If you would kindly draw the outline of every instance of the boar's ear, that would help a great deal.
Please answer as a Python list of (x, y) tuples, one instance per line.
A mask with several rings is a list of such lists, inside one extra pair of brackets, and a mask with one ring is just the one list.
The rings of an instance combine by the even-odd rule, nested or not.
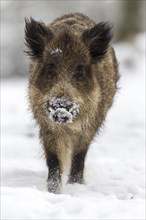
[(83, 40), (85, 44), (89, 49), (90, 55), (93, 61), (100, 60), (103, 58), (106, 52), (110, 42), (112, 38), (112, 32), (111, 34), (112, 26), (112, 25), (106, 22), (101, 22), (97, 24), (92, 28), (87, 30), (83, 33)]
[(25, 21), (26, 26), (25, 27), (25, 41), (26, 47), (27, 45), (30, 50), (31, 51), (26, 51), (27, 54), (33, 58), (36, 58), (41, 57), (45, 46), (45, 43), (53, 37), (53, 36), (52, 32), (47, 28), (47, 26), (43, 23), (35, 21), (33, 18), (30, 18), (30, 20), (26, 18)]

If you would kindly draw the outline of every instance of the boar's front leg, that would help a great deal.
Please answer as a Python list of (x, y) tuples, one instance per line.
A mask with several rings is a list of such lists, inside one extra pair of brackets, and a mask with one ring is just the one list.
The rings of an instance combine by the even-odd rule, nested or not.
[(54, 193), (59, 193), (61, 184), (61, 177), (62, 171), (61, 160), (59, 157), (59, 155), (57, 149), (57, 145), (55, 137), (53, 133), (45, 127), (42, 126), (40, 130), (40, 136), (42, 140), (43, 145), (46, 159), (46, 164), (48, 168), (48, 177), (47, 181), (48, 185), (48, 191)]
[(61, 165), (58, 157), (56, 153), (49, 152), (47, 156), (47, 165), (49, 169), (48, 178), (48, 191), (54, 193), (59, 193), (60, 189), (61, 181)]
[(73, 154), (72, 160), (71, 169), (69, 177), (69, 181), (67, 182), (72, 183), (80, 183), (80, 184), (84, 183), (84, 177), (83, 179), (84, 169), (84, 164), (87, 151), (87, 149), (82, 149), (81, 151)]

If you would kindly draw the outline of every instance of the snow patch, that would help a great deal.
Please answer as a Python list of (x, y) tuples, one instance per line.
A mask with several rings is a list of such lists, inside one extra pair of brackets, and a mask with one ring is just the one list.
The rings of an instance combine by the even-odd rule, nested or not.
[(53, 48), (49, 50), (50, 54), (62, 54), (62, 50), (61, 49), (57, 47), (58, 48)]

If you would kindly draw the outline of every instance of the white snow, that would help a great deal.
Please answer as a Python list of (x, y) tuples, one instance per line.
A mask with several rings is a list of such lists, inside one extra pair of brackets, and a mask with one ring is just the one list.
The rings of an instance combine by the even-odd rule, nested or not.
[(49, 50), (50, 54), (61, 54), (62, 52), (63, 51), (59, 48), (53, 48)]
[(99, 135), (92, 144), (86, 160), (85, 178), (86, 184), (82, 185), (76, 184), (63, 186), (62, 194), (58, 195), (47, 192), (46, 187), (47, 170), (40, 145), (36, 129), (33, 125), (27, 106), (27, 80), (2, 81), (1, 94), (2, 115), (1, 120), (2, 125), (1, 172), (1, 220), (18, 219), (86, 219), (145, 219), (145, 154), (144, 147), (145, 137), (144, 133), (145, 123), (145, 111), (144, 107), (145, 99), (145, 60), (144, 35), (139, 35), (133, 44), (124, 44), (115, 45), (116, 52), (119, 59), (120, 65), (121, 79), (119, 84), (120, 88), (116, 97), (113, 108), (109, 111), (105, 125)]

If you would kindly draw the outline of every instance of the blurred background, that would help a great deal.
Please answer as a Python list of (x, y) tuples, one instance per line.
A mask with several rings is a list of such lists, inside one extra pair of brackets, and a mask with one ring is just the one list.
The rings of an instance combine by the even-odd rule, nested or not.
[[(145, 63), (145, 58), (146, 54), (145, 47), (145, 25), (146, 15), (145, 0), (87, 0), (83, 1), (79, 0), (70, 1), (28, 0), (1, 0), (1, 90), (1, 127), (2, 135), (1, 163), (2, 167), (1, 172), (1, 181), (3, 188), (2, 219), (30, 219), (30, 215), (35, 220), (36, 216), (40, 219), (54, 219), (62, 217), (62, 219), (75, 218), (76, 214), (85, 213), (86, 218), (92, 218), (92, 213), (94, 219), (144, 219), (145, 175)], [(44, 194), (46, 184), (47, 172), (40, 145), (38, 132), (33, 121), (28, 106), (28, 77), (29, 61), (24, 52), (26, 48), (24, 44), (24, 19), (31, 16), (37, 20), (41, 20), (47, 24), (51, 23), (55, 18), (69, 12), (82, 12), (94, 19), (97, 23), (101, 21), (107, 21), (113, 23), (114, 27), (114, 35), (113, 44), (119, 64), (119, 71), (121, 76), (118, 87), (120, 88), (117, 93), (113, 105), (106, 118), (106, 122), (90, 148), (86, 162), (86, 185), (78, 187), (70, 186), (65, 193), (79, 197), (79, 199), (71, 202), (67, 199), (66, 204), (63, 196), (57, 201), (57, 197), (48, 196)], [(96, 201), (98, 201), (97, 211), (94, 209)], [(81, 203), (80, 197), (86, 199)], [(34, 189), (39, 190), (39, 194), (34, 191)], [(46, 209), (48, 203), (50, 207)], [(91, 209), (93, 203), (93, 209)]]
[[(114, 27), (114, 43), (123, 42), (123, 41), (133, 43), (134, 38), (137, 34), (145, 32), (145, 0), (109, 0), (99, 1), (101, 0), (93, 1), (80, 1), (82, 0), (74, 1), (67, 0), (63, 1), (59, 0), (55, 1), (37, 1), (33, 0), (27, 1), (28, 0), (17, 1), (13, 0), (9, 1), (2, 0), (1, 3), (1, 78), (16, 77), (20, 77), (24, 76), (27, 77), (28, 67), (28, 61), (24, 53), (25, 48), (24, 43), (24, 18), (32, 16), (35, 20), (41, 20), (47, 24), (51, 23), (55, 18), (60, 16), (65, 13), (74, 12), (80, 12), (84, 13), (92, 18), (97, 22), (102, 21), (108, 21), (113, 23)], [(127, 63), (130, 64), (133, 62), (128, 57)]]

